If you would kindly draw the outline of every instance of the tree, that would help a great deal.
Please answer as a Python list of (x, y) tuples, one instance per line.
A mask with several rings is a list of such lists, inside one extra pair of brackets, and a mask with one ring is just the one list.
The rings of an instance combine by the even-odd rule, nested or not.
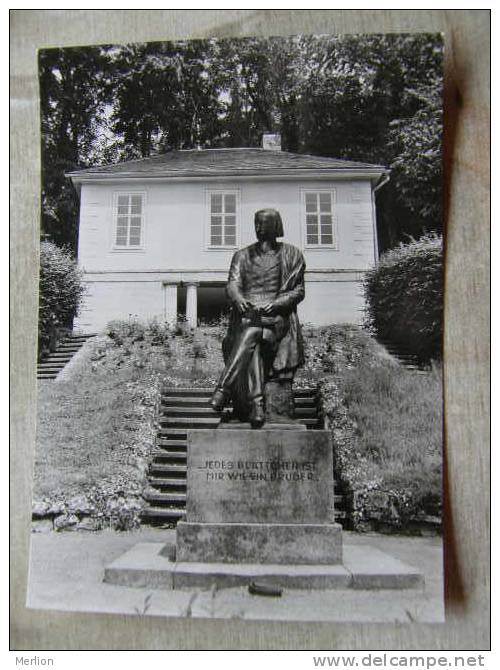
[(40, 51), (39, 66), (41, 106), (42, 156), (42, 213), (41, 232), (60, 245), (68, 244), (76, 250), (77, 231), (78, 198), (70, 182), (63, 173), (99, 160), (101, 149), (96, 143), (99, 137), (99, 125), (104, 116), (110, 93), (106, 55), (106, 49), (98, 47), (67, 48)]
[(417, 107), (415, 114), (408, 118), (394, 120), (390, 123), (389, 144), (395, 156), (391, 163), (394, 178), (397, 182), (399, 189), (398, 198), (422, 221), (430, 221), (436, 229), (441, 217), (441, 191), (442, 163), (441, 147), (442, 139), (442, 109), (441, 82), (434, 80), (415, 89), (408, 89), (404, 92), (409, 98), (413, 98)]
[(115, 71), (115, 100), (111, 117), (111, 127), (123, 158), (144, 157), (170, 149), (194, 148), (200, 144), (211, 144), (220, 132), (219, 116), (220, 104), (216, 85), (208, 73), (208, 59), (211, 47), (210, 41), (138, 44), (119, 48), (113, 58), (113, 67)]
[(442, 67), (442, 42), (439, 35), (366, 35), (368, 36), (314, 37), (303, 38), (304, 64), (303, 70), (309, 73), (302, 85), (301, 102), (297, 110), (298, 124), (301, 129), (300, 151), (385, 165), (392, 168), (391, 182), (379, 193), (379, 239), (382, 249), (386, 249), (411, 236), (419, 236), (427, 230), (441, 231), (441, 142), (442, 120), (441, 103)]
[(435, 35), (417, 34), (413, 35), (316, 36), (265, 39), (255, 38), (152, 43), (103, 48), (56, 49), (42, 52), (40, 59), (42, 102), (43, 217), (42, 230), (60, 243), (69, 242), (76, 248), (77, 196), (63, 172), (77, 167), (145, 157), (177, 148), (259, 146), (264, 131), (281, 131), (283, 150), (382, 164), (392, 168), (391, 180), (379, 193), (379, 240), (382, 250), (429, 231), (441, 231), (441, 129), (442, 39)]

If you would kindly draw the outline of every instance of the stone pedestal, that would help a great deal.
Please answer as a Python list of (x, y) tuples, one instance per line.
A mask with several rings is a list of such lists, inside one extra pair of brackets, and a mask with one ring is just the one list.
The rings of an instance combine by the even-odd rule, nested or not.
[(198, 562), (296, 564), (337, 564), (342, 562), (341, 529), (334, 521), (334, 503), (332, 449), (328, 431), (243, 430), (202, 430), (190, 432), (188, 438), (187, 495), (186, 520), (177, 525), (177, 560)]
[(288, 380), (270, 380), (266, 383), (265, 390), (266, 421), (271, 422), (285, 422), (294, 419), (294, 398), (292, 384), (292, 379)]
[(288, 588), (309, 589), (358, 588), (414, 588), (423, 585), (422, 575), (416, 570), (370, 547), (363, 547), (361, 552), (354, 547), (343, 548), (341, 528), (334, 520), (333, 457), (329, 432), (293, 430), (293, 423), (288, 429), (260, 430), (239, 429), (193, 430), (188, 433), (187, 501), (186, 520), (177, 524), (175, 546), (151, 543), (139, 544), (106, 568), (105, 579), (108, 583), (156, 588), (201, 588), (246, 586), (253, 581)]

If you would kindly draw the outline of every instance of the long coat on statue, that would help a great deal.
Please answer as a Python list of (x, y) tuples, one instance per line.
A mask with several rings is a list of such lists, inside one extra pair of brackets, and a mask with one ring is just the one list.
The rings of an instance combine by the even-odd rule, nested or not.
[[(288, 328), (278, 344), (276, 353), (273, 360), (271, 374), (272, 378), (292, 378), (295, 370), (304, 363), (304, 346), (296, 308), (297, 304), (303, 300), (305, 295), (304, 283), (305, 261), (302, 253), (295, 246), (285, 243), (277, 243), (277, 254), (280, 261), (280, 287), (277, 295), (273, 300), (277, 313), (288, 322)], [(241, 293), (246, 269), (252, 263), (255, 256), (258, 252), (258, 242), (235, 253), (231, 263), (226, 291), (230, 300), (235, 293)], [(226, 363), (235, 341), (236, 336), (241, 324), (242, 316), (233, 304), (227, 333), (222, 345), (224, 358)]]

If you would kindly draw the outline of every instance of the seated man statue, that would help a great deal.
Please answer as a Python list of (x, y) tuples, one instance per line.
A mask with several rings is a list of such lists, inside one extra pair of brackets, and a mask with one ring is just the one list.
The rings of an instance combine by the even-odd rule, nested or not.
[(305, 294), (304, 285), (305, 262), (302, 253), (294, 246), (276, 240), (284, 235), (280, 213), (273, 209), (263, 209), (255, 213), (255, 228), (257, 242), (235, 253), (231, 263), (226, 291), (232, 307), (229, 326), (223, 345), (225, 367), (210, 402), (214, 411), (221, 412), (231, 398), (233, 405), (233, 418), (243, 422), (250, 421), (253, 428), (260, 428), (266, 422), (265, 385), (269, 381), (289, 383), (291, 403), (291, 382), (297, 368), (303, 364), (304, 354), (302, 337), (296, 307), (303, 299)]

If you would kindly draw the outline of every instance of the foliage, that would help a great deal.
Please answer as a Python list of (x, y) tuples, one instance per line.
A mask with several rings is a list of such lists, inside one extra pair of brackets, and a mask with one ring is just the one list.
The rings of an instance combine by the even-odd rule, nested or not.
[[(152, 344), (158, 324), (147, 324), (131, 319), (108, 325), (109, 336), (90, 339), (70, 377), (40, 387), (35, 484), (35, 498), (50, 503), (70, 500), (71, 496), (83, 495), (100, 514), (101, 525), (124, 529), (136, 527), (146, 464), (155, 439), (155, 415), (162, 385), (214, 387), (223, 364), (218, 326), (201, 327), (192, 338), (168, 332), (168, 348)], [(439, 514), (441, 485), (442, 404), (441, 371), (435, 367), (429, 374), (417, 375), (401, 368), (367, 332), (348, 324), (319, 328), (305, 327), (306, 364), (297, 374), (296, 387), (318, 385), (324, 412), (335, 443), (336, 465), (342, 479), (354, 494), (356, 527), (361, 528), (370, 517), (370, 505), (375, 495), (390, 498), (391, 522), (396, 509), (398, 528), (421, 514)], [(62, 504), (58, 514), (69, 510), (68, 504)]]
[[(435, 222), (440, 220), (442, 213), (441, 205), (442, 195), (442, 157), (441, 153), (442, 133), (442, 107), (441, 84), (439, 78), (429, 83), (421, 84), (416, 89), (407, 89), (405, 94), (409, 101), (409, 105), (413, 103), (417, 111), (409, 118), (393, 120), (390, 124), (389, 145), (395, 157), (391, 162), (392, 176), (398, 187), (398, 197), (415, 216), (425, 222)], [(427, 193), (427, 199), (422, 198), (422, 193)]]
[(50, 242), (42, 242), (40, 248), (39, 316), (39, 350), (40, 354), (50, 347), (51, 340), (57, 328), (71, 327), (73, 318), (77, 314), (84, 292), (82, 273), (68, 250), (62, 249)]
[(395, 528), (407, 528), (409, 523), (426, 515), (439, 516), (441, 508), (442, 438), (442, 371), (437, 366), (425, 374), (416, 374), (403, 368), (365, 331), (353, 326), (335, 325), (319, 329), (305, 328), (306, 364), (297, 376), (297, 386), (317, 384), (321, 395), (323, 411), (335, 445), (336, 467), (351, 497), (354, 510), (354, 528), (361, 530), (374, 520), (388, 523)]
[(136, 343), (147, 343), (154, 347), (157, 346), (162, 346), (166, 352), (169, 350), (169, 342), (172, 336), (171, 329), (167, 323), (160, 323), (157, 319), (152, 319), (145, 323), (136, 318), (130, 318), (126, 321), (122, 320), (111, 321), (107, 326), (105, 331), (116, 347), (124, 347), (129, 348)]
[(284, 150), (383, 164), (393, 168), (391, 181), (380, 192), (379, 240), (382, 249), (390, 248), (410, 234), (417, 238), (426, 230), (441, 231), (441, 135), (442, 37), (429, 34), (402, 35), (314, 36), (163, 42), (123, 46), (52, 49), (40, 52), (40, 74), (42, 119), (43, 203), (42, 230), (56, 240), (76, 245), (77, 198), (63, 172), (79, 167), (153, 155), (176, 148), (260, 146), (263, 131), (280, 131)]
[(365, 279), (365, 290), (369, 323), (380, 338), (391, 341), (424, 360), (441, 357), (441, 348), (443, 308), (443, 260), (442, 237), (430, 234), (407, 244), (402, 244), (382, 256), (378, 265), (367, 273)]
[(116, 50), (111, 63), (116, 74), (113, 112), (110, 118), (111, 128), (116, 138), (115, 152), (126, 158), (142, 157), (172, 148), (191, 148), (217, 137), (220, 132), (219, 112), (221, 108), (215, 80), (210, 76), (208, 56), (211, 44), (207, 41), (180, 41), (129, 45)]
[(47, 49), (39, 52), (40, 97), (42, 142), (41, 148), (42, 168), (42, 212), (41, 229), (43, 234), (61, 246), (68, 245), (76, 252), (78, 232), (78, 197), (69, 179), (65, 178), (65, 172), (103, 161), (102, 152), (104, 148), (100, 136), (106, 120), (106, 111), (111, 95), (109, 59), (106, 47), (82, 47), (65, 49)]
[(229, 311), (223, 311), (219, 316), (209, 320), (204, 321), (200, 320), (200, 327), (204, 329), (209, 327), (211, 332), (214, 337), (216, 337), (221, 343), (226, 334), (230, 318), (230, 314)]

